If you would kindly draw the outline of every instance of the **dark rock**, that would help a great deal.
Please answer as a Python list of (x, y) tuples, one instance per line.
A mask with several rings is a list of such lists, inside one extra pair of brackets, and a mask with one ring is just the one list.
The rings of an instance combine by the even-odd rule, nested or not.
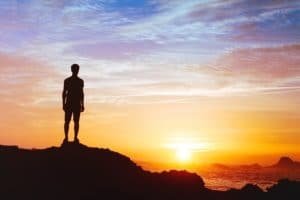
[(300, 187), (300, 183), (295, 181), (281, 180), (275, 185), (269, 188), (267, 192), (263, 192), (258, 186), (254, 185), (248, 184), (239, 190), (235, 189), (227, 191), (216, 191), (207, 189), (201, 177), (194, 173), (173, 170), (160, 173), (153, 173), (144, 170), (133, 162), (130, 158), (108, 149), (91, 148), (79, 143), (69, 143), (65, 142), (60, 148), (56, 147), (52, 147), (44, 149), (36, 149), (30, 150), (20, 149), (16, 146), (0, 146), (0, 199), (28, 199), (32, 200), (39, 199), (47, 200), (54, 199), (58, 200), (63, 199), (70, 199), (74, 200), (85, 199), (123, 199), (168, 200), (185, 199), (192, 200), (200, 199), (204, 200), (209, 199), (221, 200), (254, 199), (293, 199), (290, 197), (299, 197)]

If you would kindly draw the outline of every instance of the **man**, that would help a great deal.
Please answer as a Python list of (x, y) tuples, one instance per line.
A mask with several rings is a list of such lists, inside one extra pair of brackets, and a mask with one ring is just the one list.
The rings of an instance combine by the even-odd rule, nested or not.
[(70, 123), (73, 114), (74, 128), (74, 142), (79, 143), (78, 137), (79, 125), (80, 113), (84, 111), (84, 92), (83, 94), (84, 81), (78, 77), (79, 68), (80, 68), (78, 64), (74, 64), (71, 66), (72, 76), (64, 80), (64, 85), (62, 95), (63, 110), (65, 111), (65, 117), (64, 130), (65, 136), (64, 143), (68, 142), (69, 123)]

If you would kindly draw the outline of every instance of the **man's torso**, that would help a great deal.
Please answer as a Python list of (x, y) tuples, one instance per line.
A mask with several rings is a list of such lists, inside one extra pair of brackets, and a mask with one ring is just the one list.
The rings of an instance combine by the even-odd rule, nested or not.
[(66, 79), (65, 78), (64, 85), (65, 89), (67, 92), (66, 100), (66, 104), (67, 108), (78, 109), (80, 109), (82, 96), (83, 94), (83, 84), (84, 86), (83, 80), (78, 77), (70, 77)]

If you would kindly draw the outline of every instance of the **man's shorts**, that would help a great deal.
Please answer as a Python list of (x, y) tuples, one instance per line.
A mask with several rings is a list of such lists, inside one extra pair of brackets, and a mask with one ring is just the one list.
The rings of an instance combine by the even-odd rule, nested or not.
[(74, 123), (79, 122), (80, 118), (80, 112), (81, 114), (80, 108), (73, 109), (71, 108), (67, 108), (65, 111), (65, 122), (70, 122), (70, 121), (72, 117), (73, 114), (73, 121), (76, 122)]

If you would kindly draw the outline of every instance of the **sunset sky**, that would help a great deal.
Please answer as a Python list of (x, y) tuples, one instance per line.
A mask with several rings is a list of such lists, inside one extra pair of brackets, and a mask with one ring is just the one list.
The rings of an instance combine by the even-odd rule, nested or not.
[[(71, 75), (70, 65), (77, 62), (81, 67), (79, 76), (85, 80), (86, 110), (82, 115), (79, 137), (81, 142), (87, 145), (113, 149), (129, 156), (135, 160), (150, 162), (180, 162), (180, 157), (189, 151), (191, 162), (197, 163), (220, 162), (259, 162), (263, 163), (274, 162), (280, 155), (288, 155), (300, 161), (300, 1), (269, 0), (261, 1), (239, 0), (176, 0), (172, 1), (162, 0), (121, 0), (51, 0), (47, 1), (31, 0), (0, 0), (0, 109), (0, 144), (13, 145), (29, 148), (42, 148), (60, 145), (64, 136), (63, 131), (63, 115), (61, 96), (64, 79)], [(72, 126), (69, 137), (73, 138)]]

